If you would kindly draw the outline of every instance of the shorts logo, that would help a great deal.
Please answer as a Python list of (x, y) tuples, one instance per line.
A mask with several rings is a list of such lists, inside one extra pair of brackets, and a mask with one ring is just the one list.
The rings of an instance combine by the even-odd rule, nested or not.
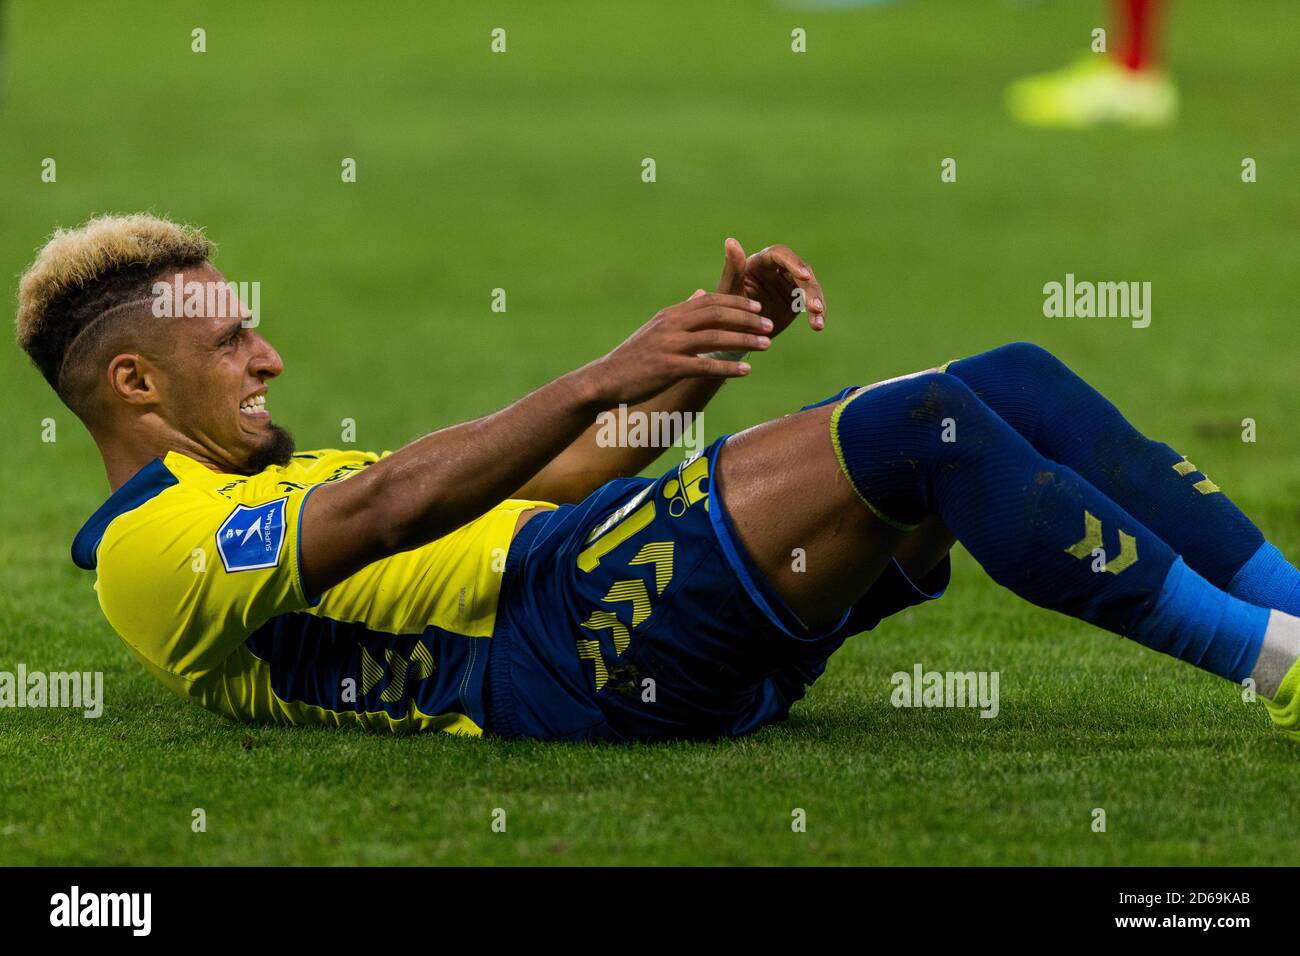
[(690, 506), (702, 500), (706, 511), (708, 510), (709, 460), (699, 454), (683, 462), (677, 471), (677, 477), (663, 483), (663, 497), (670, 499), (668, 510), (672, 517), (681, 517)]
[(239, 504), (218, 530), (216, 535), (217, 547), (226, 571), (231, 572), (265, 569), (277, 566), (282, 553), (285, 536), (285, 507), (287, 499), (282, 498), (274, 501), (252, 506)]

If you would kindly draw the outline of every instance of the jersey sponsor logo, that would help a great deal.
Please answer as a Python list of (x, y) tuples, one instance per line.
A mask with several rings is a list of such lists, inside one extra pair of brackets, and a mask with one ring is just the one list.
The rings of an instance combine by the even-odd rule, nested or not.
[(218, 550), (227, 573), (271, 568), (279, 564), (286, 535), (285, 510), (287, 498), (252, 506), (239, 504), (218, 530), (216, 537)]

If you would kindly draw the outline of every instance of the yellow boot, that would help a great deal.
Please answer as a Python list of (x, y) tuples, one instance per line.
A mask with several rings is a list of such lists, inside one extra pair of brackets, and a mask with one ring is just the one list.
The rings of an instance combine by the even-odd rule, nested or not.
[(1013, 117), (1027, 126), (1050, 128), (1087, 128), (1107, 123), (1141, 127), (1167, 126), (1176, 119), (1178, 111), (1178, 91), (1167, 71), (1153, 69), (1129, 70), (1109, 56), (1090, 54), (1059, 70), (1014, 81), (1007, 89), (1007, 106)]
[(1261, 697), (1274, 724), (1281, 732), (1293, 740), (1300, 742), (1300, 659), (1290, 668), (1272, 699)]

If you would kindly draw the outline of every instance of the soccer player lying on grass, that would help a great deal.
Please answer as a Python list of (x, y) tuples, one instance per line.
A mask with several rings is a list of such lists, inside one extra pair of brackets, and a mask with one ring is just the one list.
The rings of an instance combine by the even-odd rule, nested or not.
[(761, 351), (793, 321), (792, 293), (802, 290), (813, 329), (823, 328), (826, 305), (812, 271), (785, 246), (749, 257), (731, 240), (719, 291), (665, 308), (616, 349), (489, 416), (432, 433), (389, 455), (329, 450), (298, 453), (265, 408), (268, 383), (284, 370), (275, 349), (236, 316), (157, 317), (154, 282), (223, 282), (198, 231), (148, 216), (100, 219), (52, 238), (21, 282), (17, 339), (56, 391), (93, 434), (113, 493), (75, 536), (76, 564), (97, 571), (98, 599), (111, 625), (150, 672), (179, 694), (237, 719), (479, 733), (554, 739), (653, 740), (741, 735), (785, 717), (845, 639), (944, 591), (956, 538), (997, 582), (1028, 601), (1087, 621), (1232, 680), (1253, 679), (1277, 725), (1300, 737), (1300, 575), (1202, 472), (1167, 446), (1143, 437), (1100, 395), (1043, 349), (1020, 343), (838, 396), (718, 441), (657, 479), (635, 477), (659, 452), (597, 444), (597, 414), (625, 402), (639, 410), (699, 411), (725, 381), (750, 371), (734, 352)]

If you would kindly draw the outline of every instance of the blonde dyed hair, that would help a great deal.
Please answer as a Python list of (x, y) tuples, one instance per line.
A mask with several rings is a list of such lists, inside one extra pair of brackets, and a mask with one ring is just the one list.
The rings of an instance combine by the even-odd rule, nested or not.
[(80, 410), (60, 386), (61, 372), (70, 347), (76, 341), (78, 355), (88, 352), (84, 340), (94, 338), (97, 328), (110, 323), (97, 322), (109, 312), (148, 295), (155, 279), (170, 271), (198, 265), (211, 258), (214, 247), (200, 229), (147, 213), (96, 216), (75, 229), (58, 229), (40, 249), (34, 262), (22, 276), (19, 287), (16, 323), (17, 343), (75, 412)]

